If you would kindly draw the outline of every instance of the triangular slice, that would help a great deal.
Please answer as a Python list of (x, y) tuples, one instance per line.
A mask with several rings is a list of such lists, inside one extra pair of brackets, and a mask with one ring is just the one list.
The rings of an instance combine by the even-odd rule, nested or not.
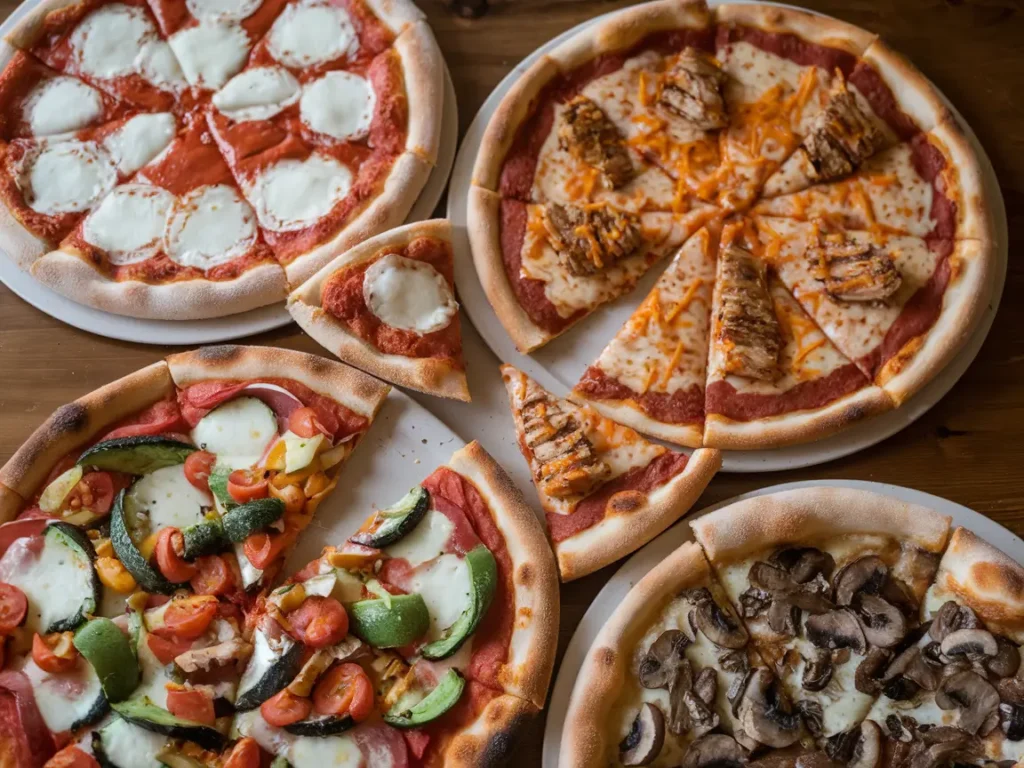
[(749, 630), (754, 645), (767, 664), (774, 667), (820, 745), (835, 749), (847, 733), (852, 747), (866, 734), (877, 745), (881, 736), (873, 727), (861, 732), (861, 723), (875, 700), (885, 661), (900, 644), (911, 641), (920, 625), (920, 607), (949, 534), (949, 518), (929, 509), (868, 492), (844, 488), (812, 488), (781, 492), (739, 502), (698, 518), (691, 525), (721, 584)]
[(708, 369), (704, 444), (720, 448), (757, 449), (820, 439), (869, 416), (892, 407), (891, 400), (831, 343), (763, 261), (744, 246), (760, 247), (741, 225), (727, 225), (721, 246), (715, 290)]
[(642, 546), (681, 517), (692, 506), (720, 466), (722, 458), (717, 450), (699, 449), (689, 456), (650, 442), (630, 428), (617, 424), (592, 408), (555, 397), (527, 375), (507, 364), (501, 369), (510, 400), (519, 446), (530, 468), (548, 524), (548, 534), (554, 548), (563, 582), (578, 578), (611, 563)]
[(450, 222), (442, 219), (401, 226), (372, 238), (336, 258), (291, 294), (287, 309), (306, 332), (342, 360), (390, 382), (431, 394), (469, 401), (454, 280)]
[(703, 444), (704, 422), (704, 391), (711, 299), (720, 226), (710, 224), (688, 240), (679, 251), (646, 298), (573, 389), (572, 398), (585, 401), (606, 416), (646, 434), (688, 447), (699, 447)]

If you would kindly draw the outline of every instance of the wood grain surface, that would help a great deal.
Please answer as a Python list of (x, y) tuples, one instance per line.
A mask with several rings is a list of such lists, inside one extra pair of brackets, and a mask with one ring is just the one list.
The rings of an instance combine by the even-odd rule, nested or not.
[[(1024, 242), (1024, 54), (1024, 5), (1018, 0), (826, 0), (804, 4), (881, 34), (889, 43), (909, 57), (950, 98), (973, 127), (995, 166), (1008, 211), (1010, 265), (1002, 304), (991, 333), (975, 363), (945, 399), (912, 426), (868, 451), (810, 469), (767, 475), (718, 475), (697, 506), (701, 506), (771, 483), (820, 478), (862, 479), (904, 485), (951, 499), (986, 514), (1018, 534), (1024, 536), (1024, 300), (1024, 268), (1017, 259)], [(0, 463), (56, 406), (155, 360), (171, 350), (113, 341), (72, 329), (27, 305), (0, 284)], [(519, 0), (495, 7), (484, 18), (470, 21), (454, 17), (436, 0), (425, 7), (451, 71), (458, 96), (461, 132), (497, 82), (523, 57), (550, 38), (581, 21), (627, 4), (583, 1), (553, 4)], [(592, 598), (615, 570), (615, 565), (562, 589), (561, 653)], [(543, 720), (538, 718), (519, 741), (513, 765), (539, 766)], [(318, 347), (293, 326), (246, 341), (318, 351)], [(11, 12), (16, 4), (0, 1), (0, 18)]]

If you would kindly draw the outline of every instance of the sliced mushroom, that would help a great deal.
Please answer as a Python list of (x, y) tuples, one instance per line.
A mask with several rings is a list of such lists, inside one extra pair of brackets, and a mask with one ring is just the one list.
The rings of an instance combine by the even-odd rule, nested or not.
[(906, 677), (898, 676), (887, 682), (883, 685), (882, 692), (884, 696), (894, 701), (908, 701), (916, 696), (920, 690), (920, 686), (912, 680)]
[(669, 684), (675, 680), (679, 667), (686, 661), (685, 650), (691, 641), (684, 632), (672, 629), (662, 632), (653, 643), (640, 661), (638, 675), (641, 685), (648, 689), (667, 688)]
[(878, 725), (872, 720), (865, 720), (860, 724), (859, 737), (854, 748), (853, 754), (848, 764), (848, 768), (874, 768), (880, 764), (882, 756), (882, 732)]
[(1021, 657), (1018, 647), (1010, 640), (1001, 636), (996, 636), (997, 652), (995, 656), (984, 660), (984, 665), (989, 672), (1000, 678), (1012, 678), (1020, 668)]
[(693, 683), (693, 690), (706, 705), (713, 706), (717, 693), (717, 687), (718, 683), (716, 671), (711, 667), (705, 667), (697, 676)]
[(742, 648), (748, 643), (748, 636), (746, 630), (737, 622), (712, 599), (701, 602), (691, 610), (690, 619), (694, 626), (716, 645), (723, 648), (736, 649)]
[(1024, 705), (1007, 703), (1001, 703), (998, 709), (1000, 716), (1001, 727), (1007, 739), (1014, 741), (1018, 741), (1024, 739)]
[(753, 618), (759, 615), (768, 609), (772, 601), (771, 593), (753, 586), (743, 592), (739, 598), (741, 613), (744, 618)]
[(843, 768), (842, 764), (830, 759), (824, 751), (816, 751), (799, 755), (793, 764), (793, 768)]
[(664, 742), (665, 728), (664, 718), (660, 709), (651, 703), (644, 703), (634, 719), (629, 732), (619, 746), (619, 758), (624, 766), (641, 766), (648, 765), (656, 759), (662, 748)]
[(906, 668), (903, 674), (907, 678), (915, 683), (923, 689), (930, 692), (934, 692), (937, 688), (940, 680), (940, 675), (938, 671), (926, 662), (922, 654), (920, 652), (915, 655)]
[(692, 681), (692, 671), (688, 661), (685, 666), (685, 672), (681, 668), (681, 673), (676, 681), (669, 688), (670, 709), (666, 719), (666, 726), (673, 734), (682, 735), (689, 731), (693, 726), (688, 707), (685, 700), (687, 695), (691, 695)]
[(699, 738), (690, 744), (680, 764), (680, 768), (739, 768), (747, 764), (747, 753), (734, 738), (724, 734), (710, 734)]
[(796, 701), (795, 706), (809, 732), (816, 738), (820, 736), (822, 732), (824, 715), (822, 706), (819, 702), (808, 699)]
[(959, 709), (958, 727), (971, 734), (976, 734), (990, 714), (999, 707), (1000, 700), (996, 689), (985, 679), (973, 671), (964, 671), (943, 680), (936, 693), (935, 702), (943, 710)]
[(794, 590), (798, 586), (785, 569), (763, 561), (756, 561), (748, 572), (748, 581), (756, 588), (773, 593), (783, 593)]
[(855, 727), (848, 730), (839, 732), (830, 736), (825, 740), (824, 749), (828, 757), (845, 764), (851, 760), (860, 737), (859, 727)]
[(943, 655), (949, 658), (965, 657), (970, 659), (996, 656), (999, 650), (995, 637), (988, 630), (974, 628), (976, 629), (962, 629), (949, 633), (941, 642), (940, 648)]
[(941, 644), (937, 641), (932, 641), (924, 646), (921, 651), (922, 658), (931, 666), (937, 668), (941, 668), (944, 664), (941, 652)]
[(798, 714), (781, 692), (777, 679), (768, 669), (760, 668), (755, 671), (747, 686), (740, 708), (740, 724), (746, 734), (760, 743), (770, 747), (781, 748), (790, 746), (800, 738), (802, 730), (802, 722)]
[(948, 634), (963, 629), (974, 629), (979, 627), (980, 623), (973, 611), (969, 607), (961, 606), (952, 600), (944, 603), (936, 614), (929, 628), (929, 634), (932, 639), (941, 643)]
[(783, 597), (780, 597), (772, 602), (767, 613), (769, 627), (775, 632), (786, 637), (795, 637), (798, 633), (800, 617), (800, 609)]
[(715, 728), (719, 726), (719, 716), (696, 692), (691, 690), (683, 694), (682, 701), (691, 724), (690, 728), (698, 738), (702, 736)]
[(741, 674), (746, 672), (749, 668), (750, 664), (746, 650), (741, 649), (723, 652), (718, 657), (718, 664), (722, 671), (734, 674)]
[(1018, 676), (1017, 677), (1004, 679), (999, 681), (996, 686), (999, 694), (1002, 701), (1011, 704), (1024, 705), (1024, 679)]
[(833, 675), (833, 666), (830, 652), (824, 649), (816, 648), (812, 656), (806, 660), (802, 676), (802, 685), (803, 689), (814, 692), (821, 691), (827, 686)]
[(902, 743), (909, 743), (913, 741), (914, 734), (913, 721), (896, 714), (891, 714), (886, 717), (885, 725), (890, 737)]
[(900, 643), (905, 637), (909, 628), (907, 621), (902, 612), (895, 606), (875, 595), (869, 594), (863, 594), (860, 599), (859, 613), (864, 634), (867, 641), (871, 645), (889, 649)]
[(748, 668), (743, 674), (733, 679), (726, 694), (730, 705), (731, 712), (734, 718), (739, 717), (739, 709), (742, 702), (747, 687), (754, 674), (754, 670)]
[(865, 635), (855, 614), (847, 609), (837, 609), (827, 613), (811, 616), (805, 621), (805, 628), (807, 639), (815, 646), (832, 650), (840, 648), (850, 648), (853, 652), (861, 654), (866, 653), (867, 647)]
[(826, 579), (830, 579), (835, 566), (835, 561), (831, 555), (813, 547), (784, 549), (772, 555), (769, 562), (786, 570), (795, 583), (802, 584), (810, 581), (820, 574)]
[(1001, 722), (1001, 715), (998, 707), (993, 710), (982, 724), (977, 734), (982, 738), (987, 737), (999, 727)]
[[(920, 649), (916, 646), (910, 646), (894, 658), (881, 675), (883, 683), (883, 695), (894, 701), (906, 701), (916, 696), (922, 686), (917, 680), (917, 676), (923, 676), (914, 664), (919, 663), (927, 669), (923, 662), (919, 662), (920, 656)], [(927, 678), (931, 686), (928, 690), (934, 690), (937, 685), (937, 679)], [(913, 667), (913, 674), (908, 673)]]
[(878, 595), (901, 610), (905, 616), (917, 616), (919, 609), (918, 601), (910, 588), (901, 580), (890, 574), (889, 578), (885, 580), (882, 587), (879, 591)]
[(855, 686), (858, 691), (870, 695), (878, 694), (882, 687), (882, 676), (892, 656), (892, 652), (879, 648), (872, 648), (858, 666), (855, 672)]
[(940, 726), (919, 731), (921, 740), (915, 743), (910, 752), (909, 768), (941, 768), (961, 761), (971, 763), (983, 754), (981, 743), (977, 738), (956, 727)]
[(847, 606), (851, 604), (855, 595), (861, 591), (876, 595), (881, 588), (888, 575), (888, 566), (877, 556), (869, 555), (847, 564), (836, 573), (833, 585), (835, 602), (840, 606)]

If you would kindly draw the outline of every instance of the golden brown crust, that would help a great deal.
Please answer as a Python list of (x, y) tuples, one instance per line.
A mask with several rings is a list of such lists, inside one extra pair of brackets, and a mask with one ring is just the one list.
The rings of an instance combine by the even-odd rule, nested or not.
[(15, 518), (22, 507), (27, 502), (21, 496), (1, 483), (0, 485), (0, 523), (7, 522)]
[(573, 401), (590, 406), (603, 415), (619, 423), (630, 427), (646, 435), (678, 445), (693, 448), (698, 448), (704, 445), (704, 430), (700, 424), (674, 424), (656, 420), (637, 407), (635, 401), (592, 398), (575, 388), (568, 397)]
[(562, 735), (559, 764), (565, 768), (581, 768), (605, 764), (612, 745), (609, 741), (611, 712), (617, 697), (627, 680), (632, 650), (648, 630), (660, 612), (683, 589), (704, 584), (711, 579), (710, 568), (699, 546), (693, 542), (686, 542), (645, 575), (630, 591), (608, 619), (590, 648), (577, 677), (569, 703)]
[(14, 47), (26, 50), (32, 47), (38, 40), (42, 32), (42, 25), (50, 14), (65, 8), (82, 4), (80, 0), (43, 0), (6, 36), (5, 40)]
[(425, 15), (417, 6), (408, 0), (367, 0), (367, 3), (375, 16), (380, 19), (396, 34), (400, 34), (407, 26), (425, 20)]
[(810, 42), (842, 50), (860, 57), (878, 37), (874, 34), (840, 20), (791, 8), (753, 4), (723, 4), (712, 9), (717, 24), (735, 24), (755, 27), (770, 32), (794, 34)]
[(112, 382), (57, 409), (22, 445), (0, 470), (0, 482), (26, 500), (33, 498), (52, 469), (61, 458), (73, 450), (81, 448), (108, 430), (110, 426), (142, 410), (160, 400), (173, 396), (175, 389), (167, 364), (161, 361)]
[(38, 259), (51, 250), (51, 246), (44, 240), (36, 236), (25, 227), (10, 208), (4, 203), (0, 201), (0, 251), (13, 261), (16, 266), (24, 271), (30, 271), (32, 266)]
[(505, 764), (517, 748), (516, 736), (525, 724), (539, 713), (539, 709), (529, 703), (509, 694), (505, 694), (491, 700), (471, 724), (459, 730), (444, 749), (443, 764), (446, 768), (470, 768)]
[(929, 138), (941, 149), (948, 165), (942, 172), (943, 185), (956, 203), (957, 222), (956, 237), (960, 239), (967, 238), (993, 241), (995, 235), (992, 206), (985, 183), (981, 162), (974, 144), (952, 113), (944, 109), (938, 124), (929, 134)]
[(722, 458), (720, 452), (714, 449), (701, 448), (693, 452), (683, 472), (650, 494), (642, 509), (624, 514), (609, 514), (598, 523), (554, 545), (562, 581), (567, 582), (591, 573), (635, 551), (661, 533), (691, 509), (721, 465)]
[(183, 388), (198, 382), (216, 379), (248, 380), (262, 378), (283, 378), (295, 380), (372, 420), (383, 403), (390, 390), (390, 386), (342, 363), (306, 353), (282, 348), (230, 345), (202, 347), (196, 350), (172, 355), (167, 358), (170, 374), (177, 386)]
[(540, 522), (508, 475), (475, 440), (454, 454), (448, 464), (450, 468), (472, 482), (488, 504), (495, 522), (503, 536), (513, 564), (513, 580), (515, 591), (514, 613), (516, 620), (509, 648), (509, 658), (498, 673), (498, 678), (506, 691), (528, 701), (538, 708), (543, 708), (554, 664), (559, 622), (559, 584), (554, 560)]
[(710, 447), (737, 450), (761, 450), (820, 440), (893, 407), (892, 401), (880, 387), (868, 386), (821, 408), (748, 421), (735, 421), (719, 414), (708, 414), (705, 419), (704, 444)]
[(436, 163), (440, 139), (443, 110), (444, 86), (444, 62), (433, 33), (425, 21), (420, 20), (407, 25), (396, 40), (394, 46), (401, 59), (408, 102), (408, 132), (406, 149), (422, 158), (432, 165)]
[(907, 114), (922, 131), (928, 132), (937, 126), (947, 111), (945, 101), (923, 74), (903, 56), (891, 48), (881, 39), (877, 38), (864, 52), (862, 59), (876, 71), (891, 90), (902, 111)]
[(868, 491), (837, 487), (811, 487), (779, 492), (743, 500), (702, 516), (690, 523), (697, 540), (715, 566), (722, 566), (741, 561), (749, 555), (781, 545), (861, 533), (891, 536), (900, 541), (909, 541), (931, 553), (941, 552), (948, 538), (950, 518), (927, 508)]

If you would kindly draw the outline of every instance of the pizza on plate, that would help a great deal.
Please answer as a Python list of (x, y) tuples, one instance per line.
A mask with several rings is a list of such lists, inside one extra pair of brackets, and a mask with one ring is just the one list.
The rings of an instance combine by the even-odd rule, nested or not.
[(519, 447), (529, 466), (545, 515), (549, 536), (563, 581), (579, 578), (603, 567), (638, 549), (679, 519), (695, 503), (721, 465), (720, 451), (702, 448), (688, 455), (649, 441), (630, 428), (614, 422), (592, 408), (557, 397), (511, 365), (503, 365), (502, 370), (512, 412)]
[(992, 300), (997, 249), (981, 161), (965, 131), (928, 80), (873, 34), (833, 19), (793, 9), (749, 4), (708, 6), (700, 0), (663, 0), (618, 12), (542, 55), (512, 86), (487, 125), (474, 170), (468, 228), (476, 270), (492, 307), (520, 352), (531, 352), (630, 290), (664, 257), (671, 257), (661, 277), (596, 360), (586, 367), (573, 393), (602, 412), (647, 434), (690, 447), (760, 449), (819, 439), (904, 402), (937, 376), (969, 339)]
[(434, 220), (403, 226), (371, 238), (333, 260), (289, 296), (288, 309), (300, 326), (323, 346), (344, 361), (391, 382), (420, 391), (466, 401), (470, 400), (462, 349), (462, 338), (455, 292), (451, 226), (447, 220)]
[(0, 131), (0, 247), (46, 286), (80, 302), (122, 315), (169, 320), (223, 316), (275, 303), (334, 257), (367, 238), (404, 221), (437, 158), (444, 67), (430, 28), (412, 3), (365, 0), (239, 0), (227, 3), (174, 0), (48, 0), (16, 28), (0, 52), (0, 101), (6, 113)]

